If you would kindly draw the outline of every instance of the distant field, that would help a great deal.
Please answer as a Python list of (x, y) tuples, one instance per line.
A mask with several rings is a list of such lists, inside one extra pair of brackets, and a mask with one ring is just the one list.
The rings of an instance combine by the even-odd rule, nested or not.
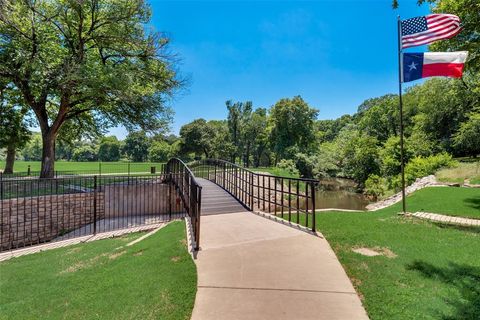
[[(77, 171), (89, 173), (95, 172), (108, 173), (127, 173), (128, 171), (133, 172), (150, 172), (150, 167), (155, 166), (158, 173), (161, 169), (162, 163), (139, 163), (117, 162), (83, 162), (57, 161), (55, 164), (55, 170), (60, 171)], [(40, 171), (41, 165), (41, 161), (15, 161), (14, 170), (16, 172), (26, 172), (28, 169), (29, 164), (32, 171)], [(0, 161), (0, 170), (4, 170), (5, 163), (4, 161)]]

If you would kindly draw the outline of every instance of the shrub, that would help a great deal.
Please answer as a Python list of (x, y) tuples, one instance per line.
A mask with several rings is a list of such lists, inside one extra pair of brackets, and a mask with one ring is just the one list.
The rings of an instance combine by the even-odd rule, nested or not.
[(377, 197), (381, 197), (385, 194), (388, 189), (387, 183), (386, 179), (379, 176), (375, 174), (371, 174), (365, 182), (365, 194), (373, 196), (377, 198)]
[(284, 170), (285, 171), (290, 175), (293, 176), (299, 176), (299, 172), (295, 165), (294, 161), (290, 159), (289, 160), (283, 159), (278, 163), (277, 167)]
[(302, 177), (307, 178), (313, 178), (314, 157), (301, 153), (297, 153), (295, 156), (295, 166)]
[(407, 184), (411, 184), (418, 178), (433, 174), (441, 168), (446, 167), (453, 167), (457, 162), (453, 160), (451, 155), (447, 153), (441, 153), (439, 154), (427, 157), (422, 157), (418, 156), (412, 159), (406, 164), (405, 171), (405, 178)]

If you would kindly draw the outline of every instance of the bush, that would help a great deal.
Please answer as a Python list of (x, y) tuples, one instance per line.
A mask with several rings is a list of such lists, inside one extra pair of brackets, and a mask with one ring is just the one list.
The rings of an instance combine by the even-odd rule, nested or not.
[(74, 161), (81, 161), (79, 162), (86, 161), (96, 161), (97, 159), (97, 151), (92, 146), (88, 145), (84, 145), (74, 150), (73, 157), (72, 157)]
[(299, 176), (299, 172), (295, 165), (294, 161), (290, 159), (288, 160), (283, 159), (278, 163), (277, 167), (287, 172), (289, 175), (294, 176)]
[(314, 165), (315, 160), (314, 157), (309, 156), (306, 154), (301, 153), (297, 153), (295, 156), (295, 166), (300, 174), (301, 177), (308, 178), (312, 178), (313, 176), (313, 170), (315, 163)]
[(386, 179), (379, 176), (375, 174), (371, 174), (365, 182), (365, 194), (370, 195), (376, 198), (384, 196), (386, 192), (388, 189), (388, 187)]
[(441, 168), (448, 167), (453, 167), (457, 162), (453, 160), (451, 155), (447, 153), (442, 153), (427, 157), (422, 157), (418, 156), (412, 159), (406, 164), (405, 171), (405, 178), (408, 185), (414, 182), (418, 178), (419, 178), (433, 174)]

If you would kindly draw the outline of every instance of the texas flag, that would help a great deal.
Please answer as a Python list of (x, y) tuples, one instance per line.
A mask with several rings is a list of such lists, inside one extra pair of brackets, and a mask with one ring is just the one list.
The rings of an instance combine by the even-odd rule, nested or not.
[(461, 51), (459, 52), (436, 52), (414, 53), (403, 53), (402, 82), (408, 82), (423, 78), (437, 76), (443, 76), (457, 78), (461, 78), (462, 76), (464, 65), (468, 55), (468, 51)]

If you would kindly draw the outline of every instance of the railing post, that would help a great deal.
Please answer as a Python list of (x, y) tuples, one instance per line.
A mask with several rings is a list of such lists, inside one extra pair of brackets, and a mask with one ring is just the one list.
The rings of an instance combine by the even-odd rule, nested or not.
[(316, 232), (316, 215), (315, 211), (316, 207), (316, 202), (315, 198), (316, 194), (315, 183), (313, 182), (311, 183), (312, 199), (312, 213), (313, 211), (312, 220), (312, 232)]
[(27, 170), (27, 175), (30, 176), (31, 174), (31, 167), (29, 164)]
[(196, 219), (196, 233), (195, 237), (196, 245), (195, 249), (197, 252), (200, 248), (200, 225), (201, 209), (202, 189), (202, 187), (198, 186), (197, 189), (198, 192), (197, 197), (197, 207), (196, 212), (197, 210)]
[(99, 162), (99, 175), (103, 174), (102, 173), (101, 162)]
[(94, 209), (93, 216), (93, 234), (96, 235), (96, 231), (97, 213), (97, 177), (95, 174), (94, 179), (94, 200), (93, 205)]
[(172, 184), (173, 182), (171, 177), (172, 175), (170, 172), (168, 175), (168, 204), (169, 216), (169, 220), (171, 220), (172, 216)]
[(130, 175), (130, 162), (128, 162), (127, 165), (127, 171), (129, 177)]
[[(250, 173), (250, 196), (251, 210), (254, 211), (255, 207), (254, 209), (254, 172)], [(258, 180), (257, 178), (257, 182), (258, 184)]]
[(214, 183), (217, 183), (217, 166), (215, 162), (214, 167)]
[(4, 192), (3, 177), (3, 172), (0, 172), (0, 200), (3, 200), (4, 196)]

